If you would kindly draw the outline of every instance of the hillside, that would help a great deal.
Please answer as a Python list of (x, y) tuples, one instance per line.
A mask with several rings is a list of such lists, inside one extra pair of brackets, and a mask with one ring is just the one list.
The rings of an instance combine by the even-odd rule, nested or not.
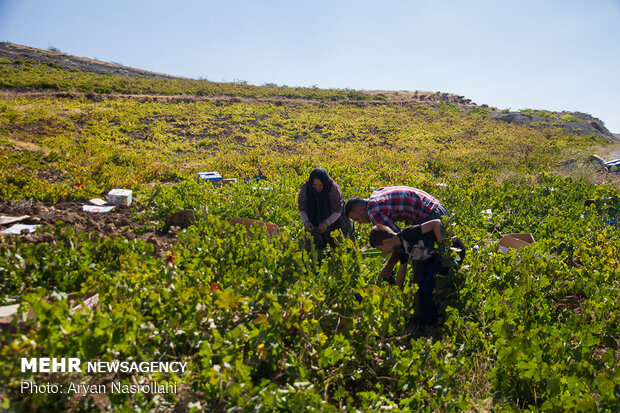
[(12, 62), (19, 61), (33, 61), (33, 62), (57, 65), (67, 70), (74, 70), (102, 75), (129, 76), (138, 76), (154, 78), (173, 79), (176, 77), (127, 67), (118, 64), (105, 62), (97, 60), (65, 54), (59, 51), (46, 50), (5, 42), (0, 42), (0, 58), (8, 60)]
[[(157, 79), (182, 80), (182, 78), (126, 67), (119, 64), (109, 63), (91, 59), (69, 55), (56, 51), (44, 50), (0, 41), (0, 58), (8, 62), (34, 62), (70, 71), (77, 71), (99, 75), (108, 75), (124, 77), (136, 77)], [(604, 125), (600, 120), (588, 114), (569, 112), (551, 112), (542, 110), (534, 111), (504, 113), (496, 108), (490, 108), (486, 105), (482, 105), (483, 108), (488, 108), (492, 118), (511, 123), (516, 123), (538, 127), (545, 126), (554, 126), (561, 127), (565, 132), (580, 135), (594, 134), (610, 141), (619, 140)], [(385, 104), (421, 104), (436, 106), (441, 103), (448, 103), (455, 104), (463, 110), (471, 110), (480, 106), (462, 96), (439, 92), (375, 91), (361, 91), (352, 95), (355, 101), (368, 105)], [(186, 99), (207, 100), (215, 98), (198, 88), (194, 97), (187, 96), (177, 97), (177, 99)], [(299, 90), (304, 88), (292, 88), (282, 87), (280, 91), (274, 95), (290, 99), (297, 97), (295, 93), (283, 93), (282, 90), (293, 89)], [(304, 98), (313, 97), (311, 93), (306, 92), (298, 96)], [(220, 96), (216, 94), (216, 99), (230, 94), (223, 90)], [(253, 95), (264, 95), (268, 98), (270, 93), (259, 92)], [(50, 88), (67, 89), (58, 85)], [(339, 100), (347, 97), (345, 93)], [(187, 82), (193, 82), (188, 79), (183, 79)], [(233, 95), (239, 99), (238, 94)], [(161, 95), (158, 99), (164, 99)]]
[[(3, 43), (0, 49), (22, 54), (0, 58), (0, 214), (37, 227), (35, 233), (0, 234), (0, 406), (7, 411), (158, 411), (162, 412), (287, 411), (618, 411), (620, 390), (620, 234), (618, 224), (620, 193), (618, 174), (596, 171), (584, 162), (593, 151), (604, 155), (618, 150), (595, 120), (584, 115), (525, 110), (512, 115), (444, 93), (363, 91), (220, 83), (170, 77)], [(367, 245), (371, 224), (358, 224), (352, 240), (335, 233), (336, 245), (320, 253), (301, 223), (297, 202), (301, 186), (315, 166), (325, 167), (345, 198), (368, 195), (385, 185), (407, 185), (422, 189), (438, 199), (451, 213), (443, 222), (447, 235), (458, 235), (466, 245), (466, 260), (458, 267), (454, 249), (438, 244), (448, 276), (437, 275), (434, 299), (442, 315), (436, 327), (412, 327), (417, 286), (410, 269), (402, 290), (377, 278), (385, 259)], [(79, 358), (83, 372), (25, 372), (20, 360), (37, 358)], [(84, 211), (93, 198), (106, 198), (112, 188), (132, 189), (132, 205), (101, 214)], [(155, 362), (182, 364), (182, 371), (87, 371), (88, 362), (98, 366)], [(531, 234), (533, 243), (518, 250), (498, 251), (503, 234)], [(197, 172), (216, 171), (238, 182), (224, 187), (197, 180)], [(269, 235), (264, 228), (233, 225), (233, 217), (277, 224), (278, 231)], [(561, 127), (573, 123), (583, 130), (590, 123), (599, 133), (569, 133)]]

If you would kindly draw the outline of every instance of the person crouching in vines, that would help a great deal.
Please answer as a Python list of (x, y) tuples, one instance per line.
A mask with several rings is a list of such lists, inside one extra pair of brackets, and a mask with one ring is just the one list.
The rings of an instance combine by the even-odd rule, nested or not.
[(326, 170), (322, 168), (314, 168), (311, 172), (309, 177), (301, 187), (298, 199), (298, 209), (306, 231), (310, 232), (313, 236), (315, 245), (318, 250), (323, 250), (329, 243), (333, 248), (334, 242), (330, 232), (340, 228), (345, 236), (350, 237), (354, 234), (354, 225), (352, 221), (342, 214), (344, 206), (341, 190), (335, 181), (330, 178)]
[[(397, 232), (384, 225), (375, 225), (372, 229), (369, 236), (369, 242), (371, 246), (386, 254), (399, 253), (400, 267), (395, 283), (398, 287), (403, 288), (408, 262), (412, 261), (414, 265), (414, 272), (413, 281), (418, 284), (415, 300), (416, 309), (410, 323), (415, 327), (433, 326), (437, 324), (439, 316), (439, 307), (434, 299), (434, 292), (441, 287), (445, 287), (445, 282), (439, 283), (437, 277), (442, 277), (442, 281), (449, 281), (450, 268), (458, 266), (462, 263), (465, 256), (465, 247), (462, 241), (456, 236), (449, 239), (443, 233), (441, 220), (435, 219), (417, 225), (409, 226)], [(450, 246), (458, 254), (452, 261), (450, 258)]]

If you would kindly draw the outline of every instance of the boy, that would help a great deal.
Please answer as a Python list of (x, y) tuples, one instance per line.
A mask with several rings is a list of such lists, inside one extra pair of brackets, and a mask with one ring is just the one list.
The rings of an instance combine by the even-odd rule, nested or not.
[[(412, 320), (417, 325), (433, 325), (437, 323), (438, 317), (438, 310), (433, 300), (433, 292), (435, 288), (435, 274), (448, 275), (449, 268), (443, 265), (441, 256), (435, 247), (435, 242), (440, 243), (445, 239), (441, 229), (441, 220), (435, 219), (418, 225), (414, 225), (397, 232), (386, 226), (376, 225), (371, 231), (369, 238), (370, 245), (385, 253), (391, 253), (399, 251), (401, 265), (396, 280), (396, 285), (403, 289), (408, 260), (414, 261), (414, 281), (419, 285), (416, 294), (416, 310)], [(462, 242), (458, 237), (454, 237), (452, 241), (454, 247), (459, 248), (459, 265), (463, 261), (465, 254), (465, 248)]]

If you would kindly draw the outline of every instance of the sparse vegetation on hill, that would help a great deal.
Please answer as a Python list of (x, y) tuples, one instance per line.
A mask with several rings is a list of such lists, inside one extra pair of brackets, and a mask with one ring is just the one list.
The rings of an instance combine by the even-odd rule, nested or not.
[[(111, 185), (138, 189), (145, 184), (193, 177), (198, 170), (218, 170), (228, 176), (251, 178), (259, 167), (271, 175), (287, 172), (302, 175), (312, 163), (326, 165), (338, 171), (354, 168), (376, 186), (428, 175), (439, 177), (474, 172), (496, 172), (502, 170), (539, 171), (558, 161), (566, 148), (579, 149), (598, 142), (595, 138), (579, 138), (553, 130), (535, 130), (491, 121), (485, 112), (474, 110), (463, 115), (455, 105), (445, 104), (437, 110), (422, 105), (366, 107), (292, 103), (194, 102), (189, 104), (143, 103), (125, 99), (96, 102), (85, 99), (20, 99), (0, 101), (0, 129), (5, 137), (5, 187), (0, 192), (5, 199), (26, 198), (49, 200), (99, 195)], [(30, 142), (55, 153), (15, 151), (12, 141)], [(66, 179), (51, 182), (37, 171), (59, 170)], [(79, 191), (74, 186), (81, 183)]]
[[(0, 237), (0, 306), (16, 303), (35, 317), (3, 325), (0, 341), (0, 404), (9, 411), (290, 411), (617, 411), (620, 392), (620, 234), (616, 228), (620, 191), (609, 185), (596, 186), (577, 178), (556, 176), (553, 165), (606, 140), (592, 134), (577, 136), (550, 124), (535, 128), (495, 120), (491, 108), (472, 105), (458, 97), (418, 93), (416, 102), (406, 93), (378, 98), (366, 92), (225, 84), (179, 79), (132, 78), (71, 72), (49, 63), (0, 61), (0, 160), (0, 215), (30, 215), (40, 226), (35, 234)], [(423, 335), (411, 335), (405, 327), (414, 309), (415, 284), (409, 281), (402, 291), (376, 280), (383, 259), (363, 252), (370, 226), (358, 226), (356, 240), (343, 240), (324, 257), (304, 247), (304, 232), (296, 207), (299, 188), (314, 166), (326, 167), (346, 196), (369, 195), (374, 188), (392, 184), (412, 185), (435, 195), (454, 215), (445, 223), (450, 233), (458, 234), (468, 247), (464, 266), (453, 275), (454, 291), (436, 297), (444, 310), (441, 326)], [(177, 361), (189, 363), (184, 374), (21, 374), (21, 357), (77, 357), (84, 361)], [(90, 385), (169, 383), (178, 385), (178, 393), (156, 395), (147, 393), (33, 394), (19, 391), (22, 382)], [(112, 188), (134, 189), (134, 205), (108, 214), (92, 215), (80, 209), (90, 198), (104, 196)], [(532, 233), (536, 242), (517, 252), (497, 253), (497, 243), (503, 233)], [(276, 223), (281, 231), (272, 237), (256, 228), (254, 236), (228, 222), (235, 216)], [(213, 170), (240, 181), (235, 185), (221, 187), (196, 182), (196, 172)], [(170, 212), (196, 210), (196, 221), (161, 234)], [(96, 292), (100, 303), (91, 310), (71, 312), (69, 308)]]
[(66, 70), (60, 63), (40, 62), (30, 59), (14, 60), (3, 59), (0, 63), (0, 89), (33, 90), (54, 90), (104, 94), (116, 93), (121, 94), (182, 95), (188, 95), (200, 97), (220, 96), (239, 97), (270, 97), (333, 100), (369, 100), (370, 97), (361, 92), (352, 90), (326, 90), (315, 88), (303, 88), (272, 85), (268, 86), (252, 86), (244, 82), (224, 83), (170, 77), (122, 76), (111, 74), (99, 74), (72, 69)]

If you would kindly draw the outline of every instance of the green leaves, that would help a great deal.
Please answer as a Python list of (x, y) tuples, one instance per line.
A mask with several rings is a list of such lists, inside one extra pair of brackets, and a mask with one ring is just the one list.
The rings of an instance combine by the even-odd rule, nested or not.
[[(518, 182), (489, 190), (490, 182), (476, 179), (447, 183), (452, 191), (443, 193), (456, 218), (445, 224), (468, 245), (466, 263), (457, 271), (436, 279), (437, 299), (446, 310), (444, 327), (435, 336), (407, 337), (405, 327), (414, 309), (415, 286), (409, 281), (402, 290), (377, 282), (382, 257), (362, 253), (357, 245), (336, 235), (339, 245), (322, 258), (303, 247), (294, 210), (297, 184), (285, 178), (270, 184), (274, 189), (270, 196), (254, 192), (249, 185), (220, 189), (188, 181), (180, 185), (155, 188), (151, 202), (153, 218), (176, 208), (208, 208), (209, 212), (179, 234), (172, 265), (151, 255), (152, 250), (146, 244), (113, 239), (93, 239), (61, 226), (55, 229), (57, 244), (1, 244), (0, 266), (7, 294), (17, 297), (40, 286), (68, 291), (97, 291), (102, 301), (97, 309), (70, 315), (60, 293), (51, 303), (40, 299), (48, 294), (42, 290), (28, 299), (37, 317), (28, 338), (42, 347), (24, 347), (19, 335), (4, 335), (12, 343), (2, 351), (11, 361), (22, 355), (78, 355), (85, 360), (140, 359), (189, 360), (191, 371), (179, 381), (201, 395), (202, 404), (254, 409), (264, 406), (285, 409), (305, 403), (326, 410), (341, 403), (371, 409), (390, 406), (413, 410), (447, 407), (463, 410), (478, 402), (464, 395), (478, 391), (482, 400), (487, 397), (483, 387), (502, 396), (498, 402), (521, 408), (551, 410), (570, 405), (575, 410), (597, 407), (611, 409), (617, 393), (615, 354), (611, 347), (617, 334), (618, 233), (602, 227), (596, 216), (576, 221), (579, 194), (587, 188), (548, 177), (541, 185), (564, 185), (562, 195)], [(493, 213), (493, 226), (505, 230), (536, 228), (536, 242), (525, 249), (505, 254), (496, 253), (496, 233), (488, 233), (488, 222), (479, 218), (481, 196), (495, 212), (503, 208), (511, 214)], [(251, 204), (259, 206), (248, 209), (271, 217), (286, 230), (269, 239), (259, 228), (251, 238), (243, 227), (230, 227), (228, 220), (235, 210), (229, 206)], [(559, 207), (545, 210), (539, 202), (549, 202), (549, 196)], [(558, 237), (565, 244), (548, 254)], [(453, 259), (456, 252), (446, 249), (446, 258)], [(577, 302), (562, 300), (569, 295), (577, 297)]]
[[(51, 403), (19, 394), (18, 359), (23, 356), (76, 356), (91, 360), (188, 361), (189, 373), (169, 378), (183, 385), (182, 395), (115, 395), (109, 399), (115, 411), (143, 406), (147, 409), (334, 411), (400, 409), (405, 411), (524, 410), (614, 411), (619, 396), (617, 360), (620, 238), (617, 229), (604, 223), (613, 213), (611, 201), (618, 190), (543, 172), (564, 147), (579, 148), (592, 141), (495, 123), (484, 109), (463, 113), (453, 104), (367, 106), (227, 101), (200, 101), (172, 104), (152, 101), (79, 99), (11, 99), (0, 102), (1, 149), (0, 199), (82, 199), (118, 185), (133, 188), (149, 222), (141, 231), (150, 232), (172, 212), (195, 209), (197, 220), (179, 232), (169, 259), (154, 257), (151, 244), (81, 234), (62, 224), (54, 228), (54, 243), (27, 243), (17, 237), (0, 239), (0, 282), (3, 304), (18, 302), (34, 311), (36, 318), (21, 324), (16, 321), (2, 334), (0, 368), (10, 409), (89, 410), (88, 402), (61, 396)], [(366, 249), (368, 225), (358, 226), (355, 242), (334, 234), (338, 245), (322, 255), (304, 247), (304, 233), (297, 210), (298, 190), (313, 166), (326, 166), (346, 197), (370, 194), (375, 187), (403, 183), (424, 189), (441, 200), (454, 215), (443, 224), (467, 245), (466, 263), (437, 278), (435, 299), (445, 312), (443, 326), (409, 335), (416, 287), (409, 272), (403, 291), (376, 279), (384, 260), (375, 249)], [(74, 87), (85, 90), (162, 93), (230, 94), (362, 99), (360, 93), (196, 82), (182, 83), (135, 80), (124, 83), (115, 78), (75, 75), (62, 81), (59, 71), (30, 65), (22, 72), (0, 77), (8, 85), (39, 77), (42, 87)], [(496, 252), (502, 233), (531, 232), (536, 242), (518, 251)], [(96, 309), (70, 314), (66, 293), (86, 294), (99, 292), (100, 304)], [(236, 216), (277, 223), (281, 232), (271, 237), (258, 227), (251, 238), (245, 228), (228, 224)], [(238, 184), (220, 188), (195, 181), (196, 171), (214, 170), (239, 179)], [(20, 150), (9, 138), (18, 136), (52, 152)], [(443, 255), (447, 266), (454, 267), (457, 253), (447, 247)], [(583, 199), (595, 199), (595, 205), (584, 210)], [(53, 183), (52, 169), (64, 177)], [(270, 179), (253, 181), (259, 171)]]

